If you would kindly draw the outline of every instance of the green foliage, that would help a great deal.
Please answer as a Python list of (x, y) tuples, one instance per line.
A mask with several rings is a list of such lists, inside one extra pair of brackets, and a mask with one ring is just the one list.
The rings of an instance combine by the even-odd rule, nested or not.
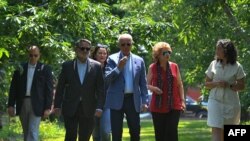
[[(2, 128), (0, 134), (0, 139), (8, 140), (6, 139), (10, 138), (8, 139), (13, 138), (20, 138), (18, 141), (21, 141), (21, 136), (19, 135), (22, 134), (21, 124), (19, 120), (17, 119), (19, 118), (11, 118), (11, 119), (5, 115), (4, 114), (4, 118), (2, 119), (6, 120), (2, 122), (4, 122), (3, 126), (3, 130)], [(13, 124), (8, 124), (11, 123)]]
[[(9, 1), (5, 0), (1, 0), (0, 5), (0, 88), (0, 110), (3, 110), (7, 95), (13, 69), (21, 61), (26, 61), (26, 47), (33, 44), (40, 46), (42, 54), (41, 61), (51, 65), (56, 77), (60, 71), (60, 66), (63, 61), (74, 58), (73, 43), (80, 38), (89, 38), (94, 44), (101, 43), (106, 44), (110, 47), (111, 53), (118, 51), (116, 44), (118, 34), (123, 33), (131, 33), (135, 43), (133, 48), (133, 52), (145, 57), (147, 68), (151, 62), (151, 48), (156, 42), (163, 41), (169, 42), (174, 52), (171, 57), (172, 61), (177, 62), (180, 68), (185, 87), (190, 85), (203, 87), (205, 75), (205, 71), (214, 57), (216, 41), (221, 38), (229, 38), (235, 42), (239, 52), (239, 56), (238, 60), (243, 66), (246, 72), (250, 72), (250, 63), (244, 60), (250, 60), (250, 53), (248, 47), (250, 43), (250, 20), (250, 10), (248, 0), (238, 1), (210, 0), (150, 0), (138, 0), (134, 1), (128, 0), (121, 1), (115, 0), (104, 1), (96, 0), (53, 0), (49, 1), (45, 0), (33, 1), (27, 0), (19, 1), (13, 0)], [(150, 52), (147, 54), (142, 54), (138, 48), (140, 46), (144, 46)], [(247, 76), (246, 83), (246, 91), (250, 91), (250, 82)], [(246, 101), (245, 105), (250, 105), (250, 101)]]
[[(40, 126), (39, 130), (40, 134), (39, 136), (40, 140), (57, 139), (60, 137), (64, 137), (65, 132), (63, 124), (55, 120), (54, 122), (51, 122), (47, 120), (42, 120)], [(0, 133), (0, 139), (9, 139), (21, 141), (23, 139), (22, 135), (22, 133), (23, 135), (20, 121), (18, 117), (14, 117), (16, 118), (10, 118), (8, 123), (3, 126), (3, 128)], [(61, 140), (63, 139), (61, 138), (60, 138)]]
[(4, 54), (7, 56), (5, 57), (9, 57), (9, 53), (6, 49), (2, 48), (0, 48), (0, 57), (1, 59)]
[(42, 121), (40, 125), (40, 130), (41, 134), (40, 135), (42, 140), (45, 140), (50, 138), (54, 139), (52, 138), (64, 137), (65, 132), (64, 128), (63, 123), (58, 122), (57, 120), (53, 122), (48, 121), (50, 120), (44, 120), (46, 121)]

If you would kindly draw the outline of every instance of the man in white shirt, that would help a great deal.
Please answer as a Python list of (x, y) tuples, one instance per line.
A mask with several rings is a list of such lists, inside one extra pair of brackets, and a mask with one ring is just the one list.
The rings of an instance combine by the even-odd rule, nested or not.
[[(30, 46), (28, 50), (29, 60), (28, 62), (22, 64), (20, 68), (14, 72), (12, 79), (9, 93), (8, 106), (8, 112), (9, 116), (19, 115), (21, 122), (23, 130), (24, 137), (24, 141), (38, 141), (39, 133), (39, 128), (41, 117), (48, 117), (50, 113), (52, 103), (53, 91), (53, 83), (52, 72), (49, 66), (46, 65), (39, 62), (40, 56), (40, 49), (36, 46)], [(15, 112), (16, 109), (16, 114)]]

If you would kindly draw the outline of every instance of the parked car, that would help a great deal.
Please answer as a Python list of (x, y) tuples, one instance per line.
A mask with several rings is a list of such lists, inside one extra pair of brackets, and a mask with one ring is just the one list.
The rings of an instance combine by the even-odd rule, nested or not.
[(196, 101), (190, 97), (188, 96), (186, 96), (186, 109), (184, 113), (183, 112), (183, 116), (185, 116), (189, 115), (194, 116), (198, 118), (206, 118), (207, 116), (207, 103), (206, 101), (202, 101), (200, 102)]
[[(207, 101), (201, 100), (203, 101), (197, 102), (199, 101), (196, 101), (190, 97), (188, 96), (186, 96), (186, 109), (184, 113), (183, 112), (182, 116), (194, 116), (198, 118), (206, 118), (207, 116)], [(148, 112), (140, 113), (140, 117), (143, 118), (151, 118), (151, 114), (148, 110)], [(149, 95), (148, 100), (149, 98), (149, 103), (150, 103), (152, 96), (152, 92), (150, 91), (148, 91)]]

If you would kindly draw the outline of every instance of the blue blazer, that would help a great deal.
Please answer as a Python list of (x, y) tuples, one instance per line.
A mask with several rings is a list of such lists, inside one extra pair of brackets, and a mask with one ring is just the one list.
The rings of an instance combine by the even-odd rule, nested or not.
[[(124, 76), (122, 70), (118, 73), (114, 70), (118, 68), (117, 67), (118, 63), (121, 58), (121, 52), (119, 52), (112, 55), (110, 55), (107, 61), (107, 64), (105, 68), (105, 81), (108, 86), (107, 91), (105, 107), (112, 109), (119, 110), (122, 108), (124, 97), (124, 93), (125, 81)], [(141, 111), (141, 104), (148, 104), (148, 94), (146, 78), (145, 64), (143, 59), (140, 57), (136, 55), (131, 53), (132, 57), (133, 79), (133, 85), (134, 89), (133, 91), (134, 103), (136, 111), (139, 112)]]

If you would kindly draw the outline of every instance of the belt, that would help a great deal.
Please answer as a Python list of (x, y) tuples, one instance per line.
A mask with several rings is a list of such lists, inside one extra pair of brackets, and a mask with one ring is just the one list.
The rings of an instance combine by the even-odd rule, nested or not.
[(133, 96), (133, 93), (124, 93), (124, 96), (125, 98)]

